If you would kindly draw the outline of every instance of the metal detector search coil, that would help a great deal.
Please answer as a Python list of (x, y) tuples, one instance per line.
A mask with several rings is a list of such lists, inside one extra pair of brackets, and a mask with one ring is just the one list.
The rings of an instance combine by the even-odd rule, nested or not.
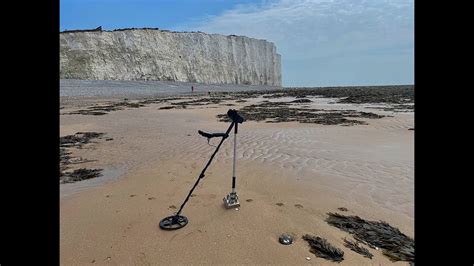
[(236, 176), (235, 178), (236, 154), (236, 137), (238, 129), (238, 124), (242, 124), (244, 122), (244, 118), (239, 115), (235, 109), (229, 109), (227, 114), (232, 121), (229, 127), (225, 133), (209, 133), (199, 130), (198, 133), (202, 136), (206, 137), (208, 139), (208, 143), (211, 138), (217, 137), (221, 137), (221, 140), (215, 150), (211, 157), (200, 174), (194, 185), (190, 191), (176, 214), (165, 218), (160, 221), (160, 228), (164, 230), (174, 230), (179, 229), (187, 225), (188, 221), (187, 217), (180, 215), (182, 210), (189, 199), (192, 193), (197, 186), (200, 180), (205, 176), (205, 172), (209, 166), (224, 141), (229, 135), (230, 131), (234, 128), (234, 142), (233, 165), (232, 188), (232, 192), (227, 195), (224, 199), (224, 207), (229, 208), (239, 207), (240, 205), (237, 194), (235, 190), (235, 184)]
[(173, 215), (175, 216), (170, 216), (165, 218), (160, 221), (160, 228), (164, 230), (174, 230), (179, 229), (187, 225), (188, 221), (187, 217), (179, 215)]

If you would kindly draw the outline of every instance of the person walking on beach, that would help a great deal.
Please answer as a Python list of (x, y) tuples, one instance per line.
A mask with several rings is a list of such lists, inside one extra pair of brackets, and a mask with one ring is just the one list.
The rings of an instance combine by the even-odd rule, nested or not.
[(192, 91), (193, 93), (194, 91), (194, 86), (191, 87)]

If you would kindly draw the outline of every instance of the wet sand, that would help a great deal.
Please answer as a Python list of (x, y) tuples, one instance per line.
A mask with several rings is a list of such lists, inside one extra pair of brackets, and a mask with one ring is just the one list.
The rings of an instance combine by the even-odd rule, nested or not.
[[(305, 233), (323, 237), (346, 253), (341, 265), (394, 264), (379, 250), (371, 250), (375, 257), (371, 260), (360, 255), (343, 246), (343, 237), (350, 238), (348, 234), (325, 223), (326, 212), (338, 212), (348, 215), (357, 215), (365, 219), (386, 221), (410, 237), (414, 236), (414, 131), (407, 130), (414, 127), (413, 112), (400, 113), (367, 108), (376, 106), (372, 104), (334, 104), (334, 98), (310, 98), (312, 107), (324, 109), (353, 109), (393, 116), (379, 119), (365, 119), (368, 124), (351, 126), (306, 124), (296, 122), (272, 123), (249, 121), (239, 127), (237, 158), (237, 189), (241, 204), (239, 210), (225, 210), (221, 199), (230, 192), (232, 169), (232, 137), (225, 141), (221, 149), (183, 211), (190, 223), (178, 231), (161, 231), (158, 224), (161, 219), (176, 212), (215, 148), (207, 144), (207, 140), (196, 133), (198, 129), (211, 132), (224, 132), (229, 124), (217, 121), (216, 114), (223, 114), (230, 108), (238, 109), (266, 99), (259, 97), (242, 103), (231, 101), (203, 106), (190, 106), (185, 109), (160, 110), (164, 103), (150, 104), (143, 107), (115, 111), (101, 116), (81, 115), (60, 115), (61, 136), (87, 131), (104, 132), (113, 141), (101, 141), (74, 151), (74, 155), (87, 157), (91, 162), (84, 163), (84, 167), (108, 169), (115, 169), (117, 176), (83, 189), (76, 189), (89, 180), (61, 186), (60, 227), (60, 261), (64, 265), (93, 264), (131, 265), (173, 264), (335, 264), (309, 252), (309, 245), (301, 238)], [(278, 235), (289, 232), (297, 237), (295, 243), (289, 246), (278, 244)], [(78, 109), (71, 101), (63, 107), (62, 112)], [(295, 98), (278, 98), (269, 101), (289, 101)], [(347, 208), (347, 212), (338, 211), (339, 206)], [(406, 261), (394, 263), (406, 266)], [(216, 145), (218, 141), (212, 139), (211, 144)]]

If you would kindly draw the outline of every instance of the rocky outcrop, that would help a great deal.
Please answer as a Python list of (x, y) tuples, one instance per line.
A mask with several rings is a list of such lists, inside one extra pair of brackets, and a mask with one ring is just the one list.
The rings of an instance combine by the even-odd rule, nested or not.
[(168, 80), (190, 82), (221, 84), (237, 84), (281, 86), (281, 56), (277, 54), (275, 45), (268, 41), (233, 35), (228, 36), (198, 32), (173, 32), (156, 29), (129, 29), (110, 31), (96, 30), (86, 31), (72, 31), (60, 33), (60, 79), (108, 80)]

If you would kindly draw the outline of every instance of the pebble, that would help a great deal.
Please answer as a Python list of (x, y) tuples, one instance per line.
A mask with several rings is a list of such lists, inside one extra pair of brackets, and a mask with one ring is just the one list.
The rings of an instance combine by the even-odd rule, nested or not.
[(306, 261), (307, 259), (308, 261), (312, 259), (310, 257), (306, 257)]

